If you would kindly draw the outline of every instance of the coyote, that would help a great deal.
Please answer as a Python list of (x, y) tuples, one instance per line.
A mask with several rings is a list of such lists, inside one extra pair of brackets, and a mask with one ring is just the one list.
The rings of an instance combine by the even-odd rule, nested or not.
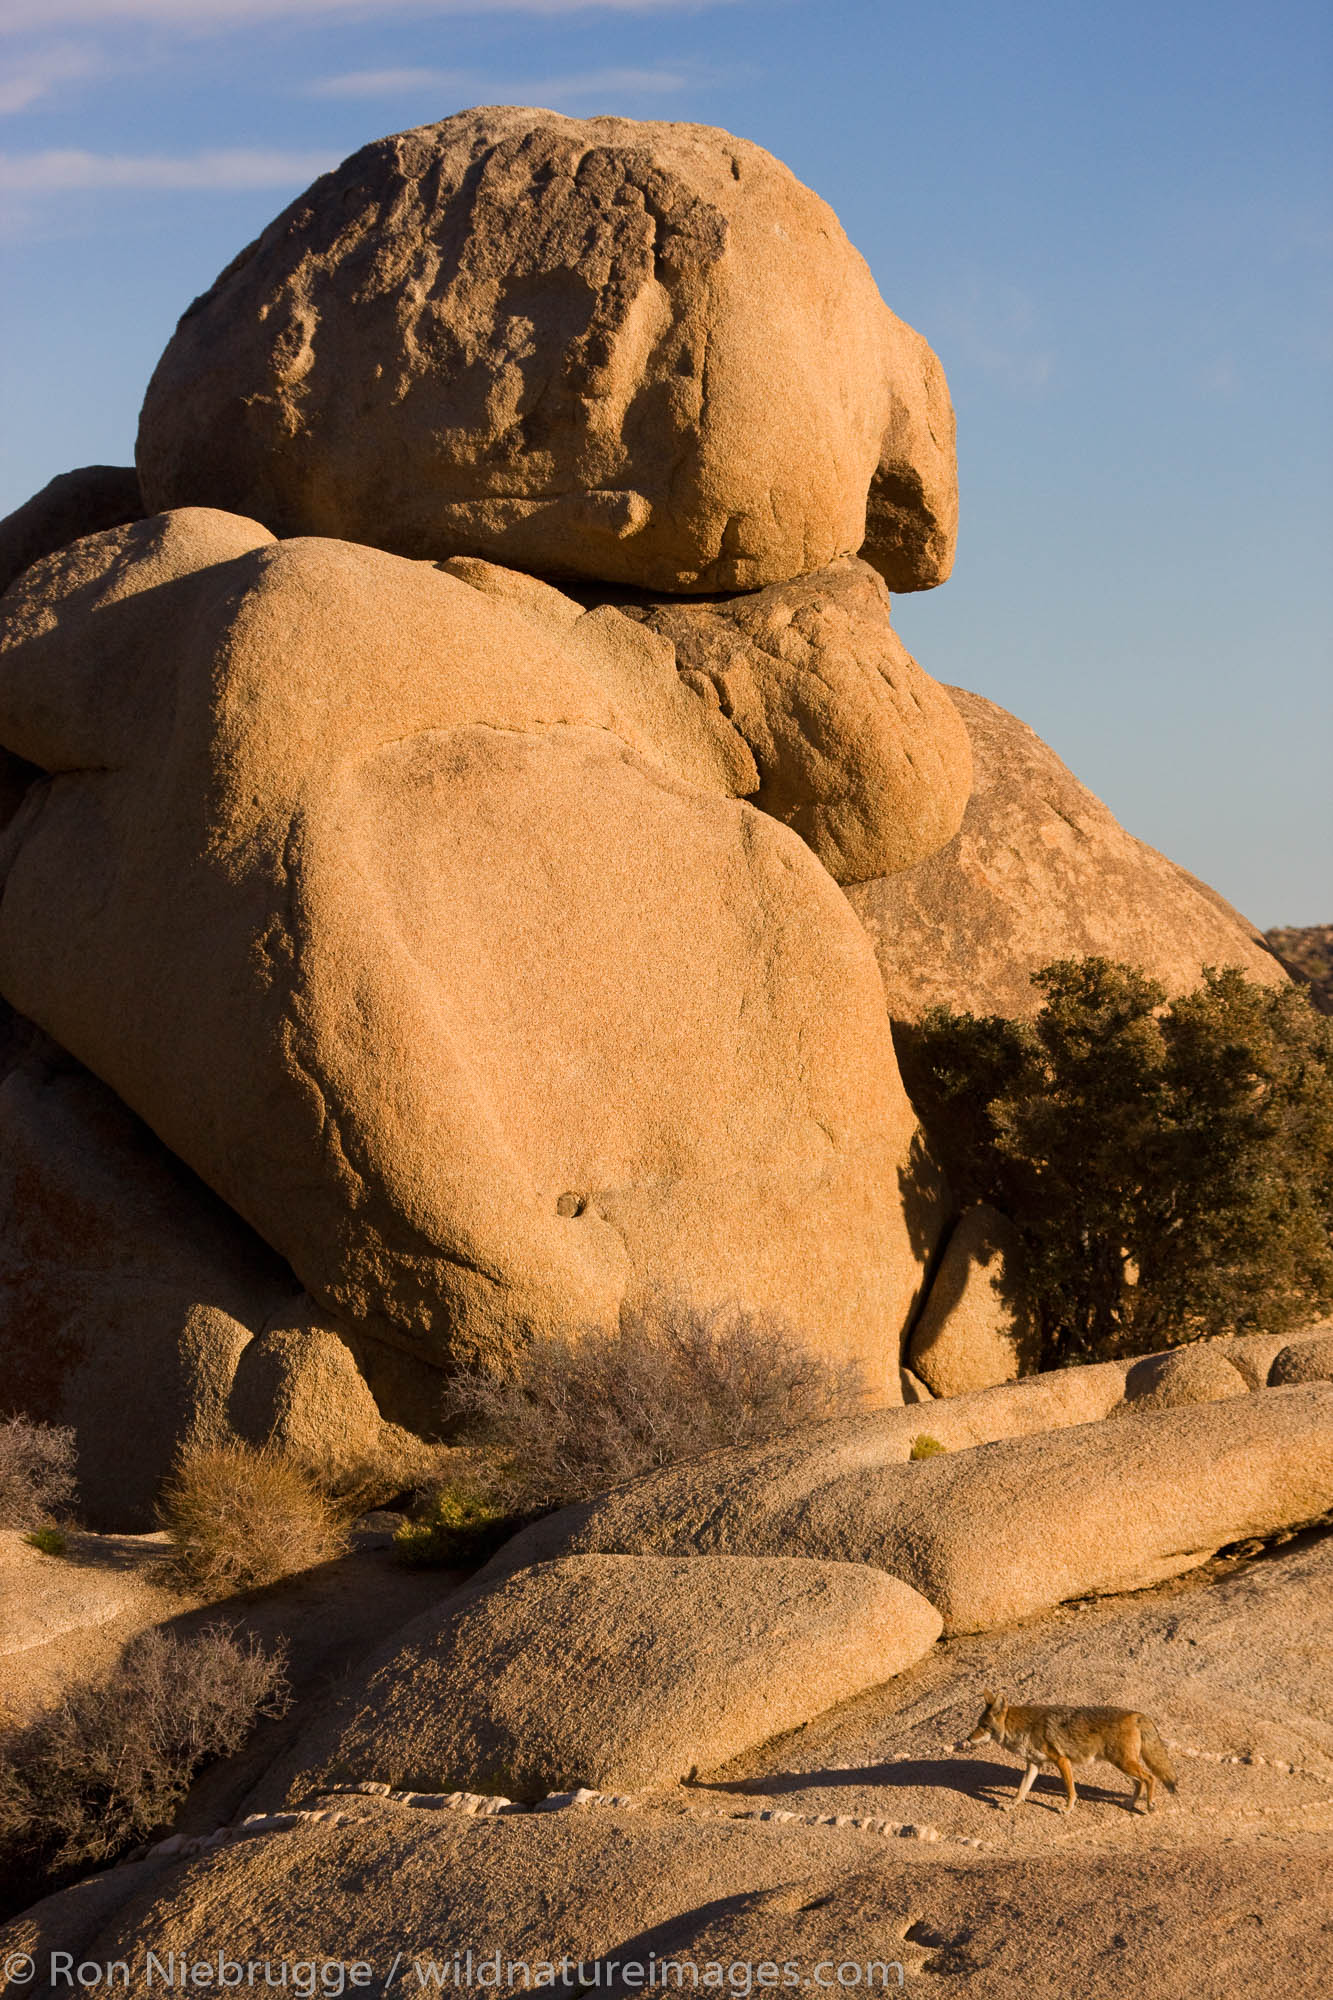
[(1102, 1759), (1134, 1779), (1133, 1807), (1138, 1808), (1141, 1795), (1146, 1795), (1146, 1811), (1154, 1810), (1154, 1781), (1159, 1778), (1172, 1793), (1176, 1790), (1176, 1778), (1156, 1726), (1148, 1716), (1134, 1711), (1100, 1707), (1014, 1706), (988, 1690), (983, 1694), (986, 1706), (967, 1742), (974, 1745), (989, 1739), (1004, 1748), (1024, 1755), (1027, 1764), (1015, 1797), (1005, 1809), (1014, 1810), (1025, 1800), (1042, 1763), (1052, 1763), (1058, 1768), (1066, 1789), (1065, 1813), (1072, 1811), (1076, 1798), (1073, 1767)]

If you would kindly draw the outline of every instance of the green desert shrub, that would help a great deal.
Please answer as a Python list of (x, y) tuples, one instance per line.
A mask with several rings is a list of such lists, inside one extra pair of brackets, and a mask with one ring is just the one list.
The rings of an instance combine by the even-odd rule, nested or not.
[(574, 1338), (546, 1336), (536, 1339), (504, 1375), (463, 1372), (451, 1382), (447, 1416), (465, 1441), (490, 1448), (496, 1459), (495, 1505), (513, 1514), (528, 1514), (590, 1497), (651, 1469), (724, 1446), (752, 1441), (854, 1412), (864, 1406), (865, 1386), (858, 1366), (827, 1361), (807, 1351), (775, 1318), (733, 1307), (706, 1311), (676, 1300), (624, 1313), (615, 1331), (590, 1330)]
[(1006, 1276), (1010, 1307), (1038, 1350), (1042, 1367), (1143, 1352), (1209, 1335), (1282, 1330), (1333, 1305), (1333, 1022), (1315, 1012), (1301, 989), (1258, 985), (1234, 970), (1206, 971), (1199, 989), (1168, 1003), (1163, 988), (1128, 966), (1091, 958), (1053, 963), (1033, 976), (1044, 1001), (1033, 1021), (972, 1016), (937, 1007), (899, 1037), (905, 1080), (957, 1197), (990, 1202), (1013, 1220), (1023, 1249)]
[(948, 1448), (938, 1440), (928, 1434), (921, 1434), (913, 1440), (909, 1454), (910, 1460), (917, 1461), (946, 1453)]
[(34, 1422), (21, 1414), (0, 1420), (0, 1528), (39, 1531), (67, 1508), (75, 1491), (76, 1446), (74, 1430)]
[(470, 1567), (485, 1562), (528, 1517), (514, 1511), (503, 1493), (502, 1482), (477, 1476), (456, 1476), (447, 1484), (428, 1491), (408, 1521), (394, 1535), (394, 1550), (400, 1560), (414, 1567)]
[(30, 1531), (24, 1538), (27, 1544), (44, 1554), (55, 1557), (63, 1556), (67, 1550), (67, 1538), (63, 1530), (52, 1524)]
[(307, 1470), (277, 1450), (232, 1442), (186, 1449), (165, 1483), (158, 1501), (158, 1517), (172, 1544), (174, 1572), (182, 1584), (214, 1597), (255, 1589), (343, 1554), (347, 1544), (347, 1506), (331, 1500)]
[(51, 1709), (0, 1737), (0, 1872), (28, 1891), (39, 1876), (105, 1862), (166, 1827), (202, 1764), (238, 1750), (259, 1718), (283, 1713), (288, 1701), (285, 1651), (265, 1652), (253, 1637), (244, 1641), (220, 1624), (186, 1639), (154, 1629), (131, 1643), (111, 1673), (72, 1685)]

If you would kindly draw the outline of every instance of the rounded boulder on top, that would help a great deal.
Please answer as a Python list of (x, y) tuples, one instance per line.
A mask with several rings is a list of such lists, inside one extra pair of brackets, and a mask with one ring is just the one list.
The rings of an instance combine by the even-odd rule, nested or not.
[(279, 536), (319, 533), (422, 559), (477, 554), (524, 570), (683, 593), (747, 590), (786, 580), (861, 548), (895, 590), (928, 588), (949, 574), (956, 517), (955, 423), (942, 368), (925, 341), (890, 312), (830, 208), (763, 149), (714, 128), (493, 107), (472, 110), (368, 145), (297, 198), (185, 313), (150, 382), (140, 424), (137, 461), (149, 511), (200, 504), (258, 518)]

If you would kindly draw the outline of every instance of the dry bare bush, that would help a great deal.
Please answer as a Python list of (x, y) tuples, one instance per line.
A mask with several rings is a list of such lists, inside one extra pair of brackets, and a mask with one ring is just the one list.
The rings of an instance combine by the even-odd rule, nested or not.
[(220, 1624), (185, 1640), (155, 1629), (134, 1640), (110, 1674), (72, 1686), (55, 1707), (0, 1740), (0, 1861), (30, 1883), (35, 1873), (104, 1862), (165, 1826), (184, 1797), (193, 1776), (205, 1762), (237, 1751), (259, 1718), (284, 1713), (288, 1699), (284, 1648), (267, 1654), (252, 1636), (246, 1642)]
[(38, 1530), (64, 1511), (74, 1494), (76, 1454), (74, 1430), (37, 1423), (19, 1414), (0, 1421), (0, 1528)]
[(852, 1413), (865, 1406), (865, 1385), (859, 1366), (825, 1360), (803, 1348), (777, 1318), (733, 1307), (703, 1310), (676, 1299), (624, 1314), (615, 1332), (590, 1331), (572, 1340), (550, 1336), (534, 1339), (515, 1369), (503, 1378), (465, 1372), (450, 1382), (448, 1414), (468, 1440), (497, 1452), (496, 1503), (511, 1512), (531, 1512), (583, 1500), (648, 1470), (724, 1446), (752, 1441)]
[(198, 1447), (185, 1451), (164, 1486), (158, 1502), (158, 1517), (172, 1544), (176, 1577), (211, 1597), (255, 1589), (333, 1558), (346, 1549), (346, 1511), (330, 1501), (307, 1471), (275, 1450), (232, 1442)]

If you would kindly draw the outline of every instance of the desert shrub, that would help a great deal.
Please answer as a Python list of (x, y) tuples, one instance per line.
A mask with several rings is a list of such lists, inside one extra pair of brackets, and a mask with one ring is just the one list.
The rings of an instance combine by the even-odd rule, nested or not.
[(510, 1371), (500, 1377), (466, 1371), (450, 1383), (448, 1415), (465, 1438), (497, 1451), (496, 1504), (516, 1513), (530, 1513), (590, 1497), (647, 1470), (722, 1446), (754, 1440), (853, 1412), (864, 1405), (865, 1388), (859, 1367), (829, 1362), (805, 1350), (775, 1318), (736, 1308), (706, 1311), (674, 1300), (624, 1314), (615, 1331), (591, 1330), (575, 1338), (539, 1336)]
[(961, 1199), (990, 1201), (1017, 1225), (1023, 1253), (1007, 1276), (1010, 1306), (1037, 1346), (1042, 1366), (1143, 1352), (1207, 1335), (1282, 1329), (1333, 1304), (1333, 1023), (1316, 1013), (1300, 989), (1262, 987), (1233, 970), (1205, 972), (1200, 988), (1167, 1004), (1164, 990), (1130, 967), (1093, 958), (1054, 963), (1034, 975), (1044, 1003), (1032, 1022), (933, 1010), (900, 1038), (905, 1079), (950, 1181)]
[(29, 1532), (24, 1538), (27, 1544), (44, 1554), (55, 1557), (63, 1556), (67, 1550), (67, 1537), (61, 1529), (53, 1525), (48, 1525)]
[(76, 1454), (74, 1430), (37, 1423), (19, 1414), (0, 1421), (0, 1528), (38, 1530), (66, 1508), (74, 1494)]
[(245, 1642), (220, 1624), (184, 1640), (156, 1629), (133, 1641), (110, 1674), (71, 1686), (56, 1706), (0, 1739), (0, 1859), (30, 1882), (35, 1871), (68, 1869), (106, 1861), (165, 1827), (185, 1795), (191, 1780), (203, 1763), (237, 1750), (260, 1717), (279, 1715), (288, 1705), (284, 1650), (266, 1653), (252, 1637)]
[(180, 1581), (212, 1596), (254, 1589), (332, 1558), (346, 1549), (346, 1510), (329, 1500), (305, 1469), (274, 1449), (226, 1442), (186, 1450), (167, 1479), (158, 1502), (158, 1517), (173, 1546), (173, 1570)]
[(505, 1494), (502, 1481), (456, 1476), (446, 1485), (428, 1491), (410, 1519), (394, 1535), (394, 1551), (402, 1561), (412, 1566), (466, 1567), (483, 1563), (524, 1522), (526, 1515), (514, 1511)]
[(913, 1440), (909, 1454), (910, 1460), (917, 1461), (947, 1453), (947, 1446), (928, 1434), (921, 1434)]

